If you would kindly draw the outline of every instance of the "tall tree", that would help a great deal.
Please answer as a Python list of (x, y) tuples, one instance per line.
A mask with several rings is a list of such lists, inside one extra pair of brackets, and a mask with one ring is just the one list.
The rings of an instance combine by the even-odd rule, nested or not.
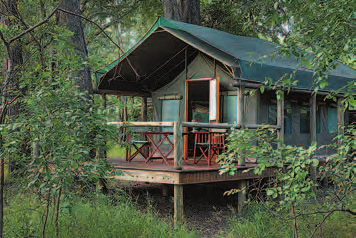
[[(6, 75), (5, 80), (2, 86), (2, 108), (0, 116), (0, 124), (4, 124), (5, 120), (6, 113), (10, 121), (12, 121), (14, 116), (18, 113), (17, 105), (12, 102), (16, 99), (16, 93), (18, 95), (19, 83), (16, 71), (21, 66), (23, 62), (22, 51), (22, 41), (16, 41), (11, 44), (5, 40), (5, 37), (0, 30), (0, 36), (2, 41), (5, 46), (7, 56), (5, 60), (6, 70)], [(8, 0), (6, 1), (0, 1), (0, 8), (1, 14), (0, 21), (1, 25), (3, 25), (9, 30), (15, 29), (19, 27), (17, 19), (18, 17), (17, 0)], [(4, 178), (5, 170), (4, 172), (5, 165), (4, 156), (1, 155), (0, 162), (0, 238), (4, 237), (3, 236), (3, 232), (4, 218), (3, 214), (4, 206)], [(2, 143), (2, 138), (0, 138), (0, 143)]]
[[(88, 52), (84, 33), (82, 25), (82, 19), (77, 15), (81, 15), (81, 8), (79, 0), (59, 0), (59, 7), (69, 12), (69, 13), (64, 12), (60, 11), (60, 23), (64, 26), (68, 28), (73, 34), (70, 38), (76, 52), (82, 59), (83, 61), (87, 60), (88, 56)], [(78, 70), (76, 74), (72, 74), (73, 79), (75, 83), (79, 88), (80, 91), (86, 91), (91, 94), (93, 92), (93, 88), (92, 84), (91, 77), (90, 67), (83, 63), (82, 69)], [(70, 14), (70, 13), (74, 13), (75, 14)]]
[[(6, 71), (6, 75), (4, 83), (2, 87), (2, 105), (5, 105), (8, 101), (12, 101), (19, 88), (18, 76), (17, 71), (23, 64), (22, 49), (22, 43), (20, 39), (10, 44), (4, 38), (2, 39), (6, 49), (7, 56), (5, 60)], [(20, 28), (18, 19), (19, 15), (17, 7), (18, 1), (16, 0), (9, 0), (7, 1), (2, 1), (0, 6), (1, 14), (0, 23), (5, 26), (10, 31), (14, 29)], [(6, 111), (10, 121), (13, 117), (17, 112), (17, 108), (16, 104), (11, 104)], [(2, 33), (1, 32), (1, 36), (4, 37)]]
[(171, 19), (188, 23), (199, 25), (201, 24), (200, 7), (200, 0), (178, 0), (180, 1), (174, 0), (162, 0), (164, 13), (164, 16), (170, 19)]

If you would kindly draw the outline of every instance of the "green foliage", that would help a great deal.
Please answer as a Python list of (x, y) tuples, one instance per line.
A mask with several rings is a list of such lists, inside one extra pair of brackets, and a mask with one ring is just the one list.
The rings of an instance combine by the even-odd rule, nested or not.
[[(223, 237), (244, 237), (249, 238), (260, 237), (258, 238), (267, 237), (265, 238), (274, 237), (284, 237), (288, 238), (293, 236), (292, 222), (289, 218), (290, 214), (288, 210), (284, 210), (277, 213), (274, 209), (270, 209), (266, 207), (261, 203), (253, 202), (249, 202), (249, 208), (245, 217), (238, 217), (237, 215), (233, 216), (230, 222), (230, 226), (228, 231)], [(319, 230), (313, 234), (316, 236), (325, 237), (353, 237), (354, 231), (354, 219), (351, 215), (343, 213), (333, 213), (321, 228), (321, 234)], [(323, 218), (323, 214), (315, 214), (310, 216), (301, 216), (298, 221), (299, 233), (299, 237), (310, 237), (317, 225)], [(300, 212), (307, 213), (311, 210), (316, 210), (321, 206), (319, 202), (315, 204), (304, 204), (303, 206), (299, 206)]]
[[(235, 163), (235, 159), (240, 161), (246, 158), (252, 158), (257, 160), (257, 166), (246, 170), (252, 170), (259, 175), (270, 169), (275, 170), (275, 177), (270, 179), (269, 187), (266, 190), (267, 199), (265, 204), (272, 209), (282, 212), (293, 208), (294, 211), (287, 219), (294, 219), (302, 213), (306, 216), (316, 213), (320, 213), (323, 215), (318, 224), (323, 224), (326, 219), (335, 212), (349, 212), (356, 208), (354, 202), (353, 204), (356, 166), (355, 159), (355, 141), (354, 136), (356, 132), (355, 128), (349, 128), (344, 135), (339, 135), (334, 144), (317, 147), (316, 142), (307, 148), (297, 146), (283, 145), (278, 145), (278, 140), (276, 140), (276, 131), (266, 127), (254, 130), (247, 129), (234, 130), (228, 139), (227, 151), (217, 159), (221, 167), (220, 173), (227, 173), (234, 174), (237, 169)], [(318, 180), (327, 179), (334, 184), (334, 189), (325, 190), (323, 195), (317, 190), (320, 186)], [(321, 164), (316, 154), (319, 149), (325, 147), (334, 153), (326, 158), (325, 162)], [(318, 197), (322, 197), (324, 201), (317, 206), (310, 206), (307, 211), (297, 208), (306, 201), (315, 201)], [(242, 191), (238, 189), (233, 189), (226, 194), (232, 194)], [(312, 174), (315, 169), (317, 172), (314, 179)]]
[[(81, 198), (76, 196), (64, 197), (60, 210), (59, 223), (59, 237), (194, 237), (196, 236), (193, 232), (189, 232), (182, 227), (175, 231), (168, 222), (157, 217), (157, 215), (150, 212), (145, 213), (141, 212), (123, 196), (117, 193), (111, 197), (101, 196), (93, 196), (89, 198)], [(41, 236), (42, 216), (45, 210), (45, 206), (43, 202), (34, 195), (29, 194), (27, 195), (18, 195), (8, 200), (9, 204), (6, 208), (5, 213), (5, 237), (34, 237)], [(53, 222), (48, 223), (48, 237), (55, 237), (55, 228)], [(54, 216), (50, 212), (49, 217)]]
[(238, 35), (259, 37), (260, 33), (262, 30), (258, 23), (257, 18), (262, 12), (267, 14), (274, 10), (273, 6), (270, 2), (262, 1), (246, 1), (238, 0), (240, 1), (226, 0), (201, 0), (201, 12), (203, 24), (204, 26), (217, 29), (223, 31)]

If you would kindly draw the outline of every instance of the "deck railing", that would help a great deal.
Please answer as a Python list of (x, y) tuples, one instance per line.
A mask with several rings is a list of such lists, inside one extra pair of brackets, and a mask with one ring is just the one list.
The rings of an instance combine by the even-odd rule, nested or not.
[[(210, 128), (219, 129), (240, 129), (243, 127), (239, 124), (223, 123), (219, 123), (213, 124), (209, 123), (187, 122), (176, 121), (174, 122), (108, 122), (107, 125), (115, 125), (119, 127), (164, 127), (173, 128), (174, 160), (174, 168), (179, 170), (182, 169), (183, 147), (183, 127), (199, 128), (203, 128), (212, 129)], [(245, 124), (244, 128), (256, 129), (267, 126), (270, 128), (277, 129), (279, 132), (280, 126), (276, 125), (254, 124)]]

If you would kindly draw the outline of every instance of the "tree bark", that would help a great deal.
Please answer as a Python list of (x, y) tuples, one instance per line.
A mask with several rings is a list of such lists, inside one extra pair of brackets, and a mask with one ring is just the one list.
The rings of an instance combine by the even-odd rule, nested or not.
[[(59, 18), (60, 24), (61, 24), (73, 32), (73, 34), (70, 39), (73, 45), (75, 50), (82, 59), (83, 61), (87, 60), (88, 56), (88, 52), (83, 29), (82, 25), (82, 21), (80, 17), (61, 12), (60, 11)], [(78, 87), (80, 91), (85, 92), (92, 94), (93, 90), (93, 86), (92, 85), (90, 67), (84, 64), (83, 63), (82, 69), (74, 75), (73, 74), (73, 79), (75, 83)], [(80, 0), (59, 0), (59, 7), (70, 12), (81, 15)]]
[(147, 108), (148, 110), (147, 101), (147, 97), (142, 97), (141, 112), (141, 120), (145, 122), (146, 120), (147, 122)]
[[(5, 62), (6, 70), (6, 76), (5, 81), (3, 85), (2, 91), (3, 91), (2, 105), (6, 105), (6, 102), (11, 101), (17, 94), (19, 89), (18, 72), (17, 72), (23, 63), (22, 48), (22, 44), (21, 39), (6, 46), (7, 58)], [(1, 10), (7, 14), (3, 15), (0, 20), (1, 25), (4, 24), (10, 29), (20, 28), (19, 24), (13, 16), (18, 16), (17, 4), (18, 4), (17, 0), (9, 0), (4, 2)], [(18, 112), (18, 104), (14, 103), (9, 105), (7, 111), (7, 115), (10, 123)]]
[[(11, 123), (18, 112), (18, 104), (12, 103), (6, 108), (8, 102), (11, 102), (16, 99), (16, 95), (18, 94), (19, 86), (18, 73), (15, 72), (21, 67), (23, 63), (22, 50), (22, 42), (19, 40), (11, 44), (11, 45), (6, 42), (4, 38), (2, 38), (4, 44), (6, 49), (7, 57), (5, 61), (6, 73), (6, 77), (1, 89), (2, 91), (2, 107), (0, 119), (0, 124), (3, 124), (5, 121), (5, 114), (7, 114), (9, 123)], [(6, 14), (0, 16), (0, 25), (4, 25), (11, 29), (15, 29), (19, 27), (18, 24), (13, 16), (18, 16), (17, 0), (9, 0), (3, 2), (0, 6), (1, 12)], [(4, 179), (5, 167), (4, 165), (5, 161), (3, 156), (1, 156), (0, 161), (0, 238), (4, 237), (3, 236), (4, 214), (3, 215), (4, 205)], [(0, 143), (2, 143), (2, 139), (0, 136)]]
[(164, 15), (167, 18), (174, 20), (180, 21), (197, 25), (201, 25), (200, 6), (200, 0), (162, 0), (163, 5)]

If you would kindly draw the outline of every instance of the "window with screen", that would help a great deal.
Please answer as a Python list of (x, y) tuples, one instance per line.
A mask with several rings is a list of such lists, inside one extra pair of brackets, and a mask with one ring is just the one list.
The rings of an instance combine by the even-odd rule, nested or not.
[(169, 122), (174, 121), (178, 121), (179, 119), (179, 106), (180, 100), (163, 100), (162, 103), (162, 121), (166, 121)]
[(237, 120), (237, 112), (238, 106), (237, 104), (238, 100), (238, 96), (236, 95), (227, 95), (223, 96), (223, 122), (230, 123), (235, 123)]
[[(161, 117), (163, 122), (168, 122), (179, 121), (179, 110), (180, 100), (163, 100), (162, 103), (162, 117)], [(165, 131), (169, 131), (173, 132), (173, 128), (172, 127), (168, 127), (163, 129)], [(169, 138), (173, 143), (173, 136), (169, 136)], [(166, 140), (162, 143), (164, 144), (168, 144), (168, 142)]]
[[(300, 106), (300, 133), (302, 134), (306, 134), (310, 133), (310, 107), (308, 106)], [(316, 109), (316, 133), (320, 133), (320, 114), (318, 106)]]
[(337, 108), (333, 107), (328, 107), (327, 114), (327, 127), (328, 133), (333, 133), (337, 132), (338, 125), (337, 124)]

